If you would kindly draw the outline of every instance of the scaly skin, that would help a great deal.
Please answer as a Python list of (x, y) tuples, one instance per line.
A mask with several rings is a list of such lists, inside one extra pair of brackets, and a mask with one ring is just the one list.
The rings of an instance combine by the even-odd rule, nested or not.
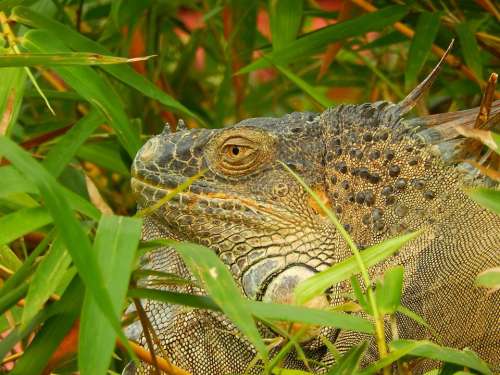
[[(369, 271), (374, 278), (392, 265), (401, 264), (405, 266), (405, 282), (402, 303), (423, 317), (438, 334), (442, 344), (458, 348), (470, 347), (496, 367), (500, 367), (500, 296), (498, 292), (491, 294), (474, 286), (474, 277), (485, 269), (500, 264), (500, 217), (482, 208), (463, 193), (465, 180), (453, 165), (445, 164), (436, 152), (436, 147), (423, 142), (416, 131), (404, 124), (397, 106), (383, 102), (371, 104), (340, 106), (319, 114), (295, 113), (279, 118), (259, 118), (246, 120), (226, 129), (199, 129), (161, 134), (148, 141), (134, 160), (132, 186), (139, 196), (139, 208), (150, 206), (186, 179), (205, 169), (206, 173), (185, 192), (178, 195), (147, 218), (144, 227), (144, 239), (171, 238), (199, 243), (212, 248), (231, 271), (242, 292), (249, 298), (289, 303), (293, 287), (297, 282), (342, 260), (351, 255), (342, 238), (299, 184), (284, 169), (278, 161), (282, 161), (300, 175), (332, 208), (361, 249), (400, 234), (424, 228), (423, 234), (390, 259)], [(218, 314), (147, 301), (144, 306), (162, 343), (163, 352), (173, 363), (195, 374), (244, 373), (256, 352), (225, 317)], [(172, 249), (164, 248), (151, 253), (143, 266), (188, 277), (189, 273)], [(405, 338), (437, 340), (429, 331), (404, 316), (397, 316), (399, 336)], [(321, 332), (343, 352), (366, 337), (359, 334), (324, 328)], [(331, 364), (332, 359), (319, 337), (302, 343), (306, 354), (313, 359)], [(342, 283), (327, 291), (330, 305), (342, 304), (349, 283)], [(305, 369), (304, 365), (292, 352), (283, 363), (287, 368)], [(191, 287), (163, 287), (170, 290), (201, 293)], [(433, 364), (422, 362), (414, 370), (419, 373)], [(377, 358), (373, 349), (365, 357), (365, 363)], [(136, 374), (150, 373), (147, 367), (141, 367)], [(321, 366), (313, 367), (314, 372), (322, 373)], [(257, 368), (248, 373), (259, 373)]]

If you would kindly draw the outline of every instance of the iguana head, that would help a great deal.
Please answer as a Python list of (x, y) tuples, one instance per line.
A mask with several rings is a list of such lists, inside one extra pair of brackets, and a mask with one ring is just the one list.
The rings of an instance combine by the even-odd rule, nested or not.
[[(213, 249), (230, 269), (246, 296), (253, 299), (283, 303), (293, 303), (293, 289), (301, 281), (348, 256), (349, 252), (341, 236), (312, 198), (284, 168), (283, 163), (296, 172), (335, 212), (361, 248), (426, 224), (431, 221), (445, 198), (438, 195), (437, 186), (443, 182), (436, 179), (432, 169), (440, 168), (423, 142), (407, 134), (413, 130), (401, 123), (401, 116), (413, 106), (417, 98), (436, 76), (438, 66), (420, 86), (398, 105), (382, 102), (369, 104), (340, 106), (321, 113), (295, 113), (279, 118), (260, 118), (248, 119), (228, 128), (183, 130), (172, 133), (168, 129), (146, 143), (136, 157), (133, 167), (133, 187), (140, 197), (138, 206), (145, 207), (156, 202), (189, 178), (204, 170), (204, 175), (152, 214), (152, 220), (157, 220), (174, 238), (197, 242)], [(342, 300), (340, 290), (328, 296), (335, 304)], [(324, 305), (329, 303), (327, 297), (319, 297), (311, 304)]]

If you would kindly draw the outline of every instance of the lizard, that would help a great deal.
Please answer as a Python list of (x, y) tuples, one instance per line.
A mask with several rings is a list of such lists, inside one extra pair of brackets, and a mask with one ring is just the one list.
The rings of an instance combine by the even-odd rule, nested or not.
[[(170, 238), (194, 242), (211, 248), (227, 266), (244, 295), (250, 299), (291, 304), (295, 284), (349, 257), (351, 252), (338, 232), (299, 183), (283, 168), (282, 162), (297, 173), (332, 209), (361, 249), (414, 230), (423, 229), (423, 233), (391, 258), (369, 270), (375, 277), (393, 265), (401, 264), (406, 268), (402, 304), (424, 318), (444, 346), (473, 349), (497, 370), (500, 366), (500, 292), (490, 293), (474, 286), (474, 279), (481, 271), (500, 264), (500, 216), (483, 208), (465, 194), (464, 187), (485, 183), (472, 167), (456, 158), (464, 139), (452, 130), (456, 124), (472, 124), (477, 111), (473, 110), (409, 119), (405, 116), (435, 80), (446, 54), (425, 80), (400, 102), (395, 104), (383, 101), (358, 105), (338, 105), (321, 113), (299, 112), (276, 118), (269, 117), (246, 119), (230, 127), (215, 129), (178, 129), (173, 133), (167, 125), (162, 133), (150, 139), (137, 154), (132, 167), (132, 186), (138, 197), (138, 209), (149, 207), (191, 177), (205, 169), (204, 175), (144, 219), (143, 240)], [(193, 375), (258, 374), (258, 368), (248, 368), (257, 351), (222, 314), (146, 300), (143, 306), (162, 345), (154, 350)], [(358, 333), (322, 328), (318, 335), (301, 344), (308, 358), (332, 364), (334, 359), (319, 336), (327, 337), (341, 353), (368, 337)], [(164, 247), (147, 254), (143, 267), (190, 277), (189, 271), (172, 248)], [(438, 340), (426, 328), (403, 315), (396, 314), (399, 338)], [(351, 286), (345, 282), (332, 287), (321, 300), (323, 305), (343, 304)], [(283, 368), (307, 369), (293, 351), (283, 360)], [(126, 374), (154, 374), (152, 367), (144, 364), (138, 367), (131, 363), (125, 370)], [(194, 286), (159, 286), (151, 282), (156, 288), (193, 293), (203, 293)], [(437, 364), (421, 361), (414, 366), (414, 373), (421, 373)], [(365, 354), (365, 362), (378, 359), (372, 349)], [(494, 102), (492, 116), (500, 113), (500, 102)], [(325, 368), (310, 366), (315, 373), (323, 373)], [(136, 332), (135, 338), (145, 344), (145, 338)]]

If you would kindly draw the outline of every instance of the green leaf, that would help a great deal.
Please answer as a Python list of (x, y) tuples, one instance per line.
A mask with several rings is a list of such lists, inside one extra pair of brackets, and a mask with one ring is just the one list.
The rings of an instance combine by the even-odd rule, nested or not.
[(336, 362), (334, 366), (329, 369), (327, 375), (349, 375), (357, 373), (358, 368), (361, 360), (367, 347), (367, 342), (362, 342), (362, 343), (353, 347)]
[(361, 287), (360, 283), (357, 277), (352, 275), (350, 279), (351, 283), (352, 289), (357, 300), (359, 304), (365, 312), (373, 316), (373, 312), (369, 303), (366, 295), (363, 291)]
[(482, 206), (496, 213), (500, 214), (500, 190), (485, 188), (477, 187), (479, 188), (473, 188), (466, 190), (469, 197), (478, 203)]
[(22, 316), (21, 323), (24, 327), (31, 320), (55, 291), (65, 275), (65, 272), (71, 262), (71, 258), (67, 252), (61, 238), (57, 237), (52, 244), (48, 252), (39, 264), (29, 285), (29, 289), (25, 301), (25, 305)]
[[(491, 374), (490, 370), (484, 361), (480, 359), (476, 353), (466, 349), (461, 351), (453, 348), (443, 347), (428, 341), (423, 340), (419, 341), (407, 340), (395, 340), (390, 343), (391, 348), (395, 350), (403, 350), (409, 346), (413, 348), (408, 353), (413, 356), (417, 356), (455, 364), (474, 370), (478, 371), (483, 374)], [(415, 347), (413, 347), (417, 342), (419, 344)]]
[(380, 314), (394, 314), (399, 306), (403, 288), (403, 282), (404, 266), (396, 266), (396, 267), (386, 270), (382, 281), (378, 281), (377, 283), (375, 295)]
[(226, 315), (241, 331), (256, 348), (264, 360), (268, 357), (267, 349), (258, 331), (250, 311), (246, 307), (245, 301), (236, 285), (230, 272), (212, 250), (200, 245), (187, 243), (179, 243), (174, 241), (170, 241), (170, 245), (177, 250), (190, 270), (195, 276), (205, 287), (207, 292), (219, 306)]
[[(22, 7), (16, 7), (12, 10), (11, 19), (22, 24), (37, 28), (42, 28), (51, 33), (53, 38), (57, 38), (73, 50), (84, 52), (100, 53), (106, 55), (111, 55), (111, 52), (98, 43), (89, 39), (72, 29), (62, 24), (32, 10), (31, 8)], [(116, 78), (151, 98), (157, 100), (168, 108), (175, 110), (197, 119), (200, 123), (204, 124), (203, 120), (180, 103), (154, 85), (144, 77), (136, 72), (131, 67), (124, 65), (106, 65), (101, 68)]]
[(16, 271), (22, 266), (22, 263), (16, 255), (8, 246), (4, 245), (0, 245), (0, 265), (7, 268), (8, 269), (15, 272)]
[[(112, 308), (115, 315), (120, 315), (123, 307), (136, 250), (140, 239), (142, 219), (103, 215), (99, 223), (93, 248), (93, 252), (96, 254), (99, 267), (112, 300)], [(99, 308), (95, 301), (92, 293), (87, 292), (85, 296), (80, 323), (79, 351), (78, 362), (81, 375), (104, 374), (109, 366), (116, 339), (116, 334)]]
[(500, 267), (495, 267), (486, 270), (482, 272), (476, 277), (475, 284), (479, 286), (489, 288), (493, 290), (493, 291), (497, 291), (500, 287)]
[(157, 289), (135, 288), (129, 289), (129, 290), (127, 295), (132, 298), (137, 298), (155, 300), (173, 304), (178, 304), (195, 308), (206, 309), (214, 311), (221, 311), (220, 307), (216, 304), (212, 298), (205, 296), (200, 296), (183, 293), (171, 292)]
[(63, 135), (53, 147), (48, 152), (43, 162), (44, 167), (53, 175), (56, 177), (60, 175), (64, 168), (72, 159), (80, 147), (85, 141), (104, 120), (104, 118), (97, 110), (92, 110), (87, 115), (80, 119), (77, 123), (73, 125), (71, 129)]
[(0, 54), (0, 67), (45, 66), (57, 66), (80, 65), (95, 65), (118, 64), (128, 63), (137, 61), (146, 60), (153, 56), (138, 58), (129, 58), (101, 55), (101, 54), (81, 52), (43, 53), (27, 53), (11, 54)]
[(81, 299), (83, 288), (79, 278), (75, 278), (66, 292), (58, 303), (58, 307), (62, 312), (49, 318), (43, 325), (20, 359), (16, 362), (16, 366), (11, 373), (12, 375), (41, 374), (52, 354), (69, 331), (73, 325), (80, 311)]
[(363, 35), (368, 32), (379, 30), (398, 21), (406, 15), (408, 11), (408, 7), (395, 5), (387, 7), (373, 13), (369, 13), (343, 22), (332, 25), (311, 33), (307, 34), (292, 42), (284, 49), (271, 52), (240, 70), (239, 74), (246, 73), (269, 66), (272, 63), (280, 65), (286, 65), (295, 61), (301, 57), (307, 57), (319, 52), (331, 43), (347, 39), (351, 37)]
[(0, 181), (2, 181), (2, 184), (0, 184), (0, 197), (5, 197), (15, 193), (36, 193), (37, 189), (24, 178), (16, 169), (11, 166), (0, 167)]
[(425, 346), (427, 342), (423, 342), (415, 341), (397, 350), (391, 350), (384, 358), (372, 363), (367, 367), (361, 371), (355, 374), (358, 375), (365, 375), (376, 374), (385, 367), (390, 365), (398, 360), (403, 357), (407, 355), (420, 346)]
[[(102, 112), (111, 126), (115, 131), (120, 142), (128, 152), (132, 159), (141, 147), (142, 143), (136, 132), (132, 130), (130, 122), (124, 110), (123, 105), (118, 98), (109, 84), (100, 77), (92, 68), (83, 66), (76, 67), (59, 67), (54, 69), (64, 80), (68, 84), (84, 98), (95, 108)], [(37, 51), (60, 52), (68, 49), (56, 39), (51, 38), (51, 34), (41, 30), (31, 30), (25, 34), (23, 41), (26, 48)]]
[(108, 142), (101, 142), (97, 143), (88, 143), (80, 147), (76, 153), (79, 158), (89, 161), (109, 170), (125, 176), (130, 176), (129, 167), (125, 164), (121, 158), (119, 147), (117, 147), (116, 143)]
[(294, 322), (298, 322), (315, 325), (327, 326), (364, 333), (374, 333), (374, 329), (371, 322), (358, 316), (340, 312), (323, 310), (316, 309), (312, 309), (300, 306), (281, 304), (266, 303), (254, 301), (247, 301), (246, 303), (254, 316), (266, 320)]
[(118, 317), (112, 309), (113, 304), (108, 290), (103, 288), (104, 280), (96, 259), (91, 250), (90, 242), (83, 228), (74, 216), (60, 186), (50, 174), (26, 152), (6, 137), (0, 137), (0, 154), (6, 157), (28, 179), (37, 186), (48, 210), (62, 237), (77, 269), (86, 286), (93, 295), (101, 309), (126, 347), (128, 347), (128, 343), (121, 329)]
[(287, 47), (290, 42), (294, 41), (301, 25), (303, 10), (303, 0), (273, 0), (269, 2), (269, 8), (270, 24), (272, 37), (273, 49), (278, 50)]
[(34, 208), (27, 208), (19, 210), (7, 215), (0, 217), (0, 245), (7, 244), (16, 239), (44, 226), (52, 222), (52, 218), (47, 209), (40, 207), (36, 207)]
[[(347, 279), (360, 272), (359, 267), (354, 257), (350, 257), (345, 260), (333, 266), (326, 270), (316, 274), (300, 283), (295, 289), (295, 296), (297, 303), (303, 304), (316, 296), (321, 294), (327, 289), (333, 285)], [(422, 231), (418, 231), (390, 239), (366, 249), (361, 252), (362, 259), (366, 267), (372, 266), (388, 257), (403, 247), (408, 242), (417, 237)]]
[(0, 294), (4, 295), (6, 293), (14, 288), (19, 286), (31, 273), (35, 262), (37, 259), (45, 250), (47, 246), (52, 239), (53, 231), (51, 231), (45, 237), (36, 247), (31, 253), (24, 261), (21, 266), (17, 269), (15, 273), (6, 280), (0, 290)]
[(26, 73), (24, 69), (20, 68), (2, 68), (0, 71), (0, 82), (3, 82), (0, 86), (0, 135), (10, 135), (14, 124), (17, 120), (22, 101), (26, 77)]
[(326, 96), (315, 87), (314, 87), (296, 75), (288, 69), (282, 66), (276, 64), (275, 67), (284, 75), (293, 82), (300, 88), (325, 108), (333, 106), (333, 102), (329, 100)]
[(478, 79), (483, 80), (483, 68), (481, 56), (479, 47), (474, 34), (468, 22), (462, 22), (455, 25), (455, 30), (459, 39), (462, 52), (466, 63), (468, 67), (472, 69)]
[(407, 65), (405, 73), (405, 86), (407, 90), (412, 88), (416, 83), (418, 75), (422, 69), (426, 61), (440, 26), (440, 20), (441, 14), (438, 12), (424, 12), (420, 13), (414, 35), (411, 43), (407, 60)]

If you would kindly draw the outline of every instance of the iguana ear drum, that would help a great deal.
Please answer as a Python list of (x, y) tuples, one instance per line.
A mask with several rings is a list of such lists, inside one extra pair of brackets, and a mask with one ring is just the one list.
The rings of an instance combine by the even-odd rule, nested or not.
[(212, 171), (220, 176), (229, 177), (238, 177), (252, 174), (260, 170), (263, 165), (270, 162), (274, 154), (274, 150), (275, 140), (273, 136), (259, 129), (247, 127), (235, 127), (223, 131), (218, 134), (210, 141), (205, 150), (205, 157), (209, 167)]

